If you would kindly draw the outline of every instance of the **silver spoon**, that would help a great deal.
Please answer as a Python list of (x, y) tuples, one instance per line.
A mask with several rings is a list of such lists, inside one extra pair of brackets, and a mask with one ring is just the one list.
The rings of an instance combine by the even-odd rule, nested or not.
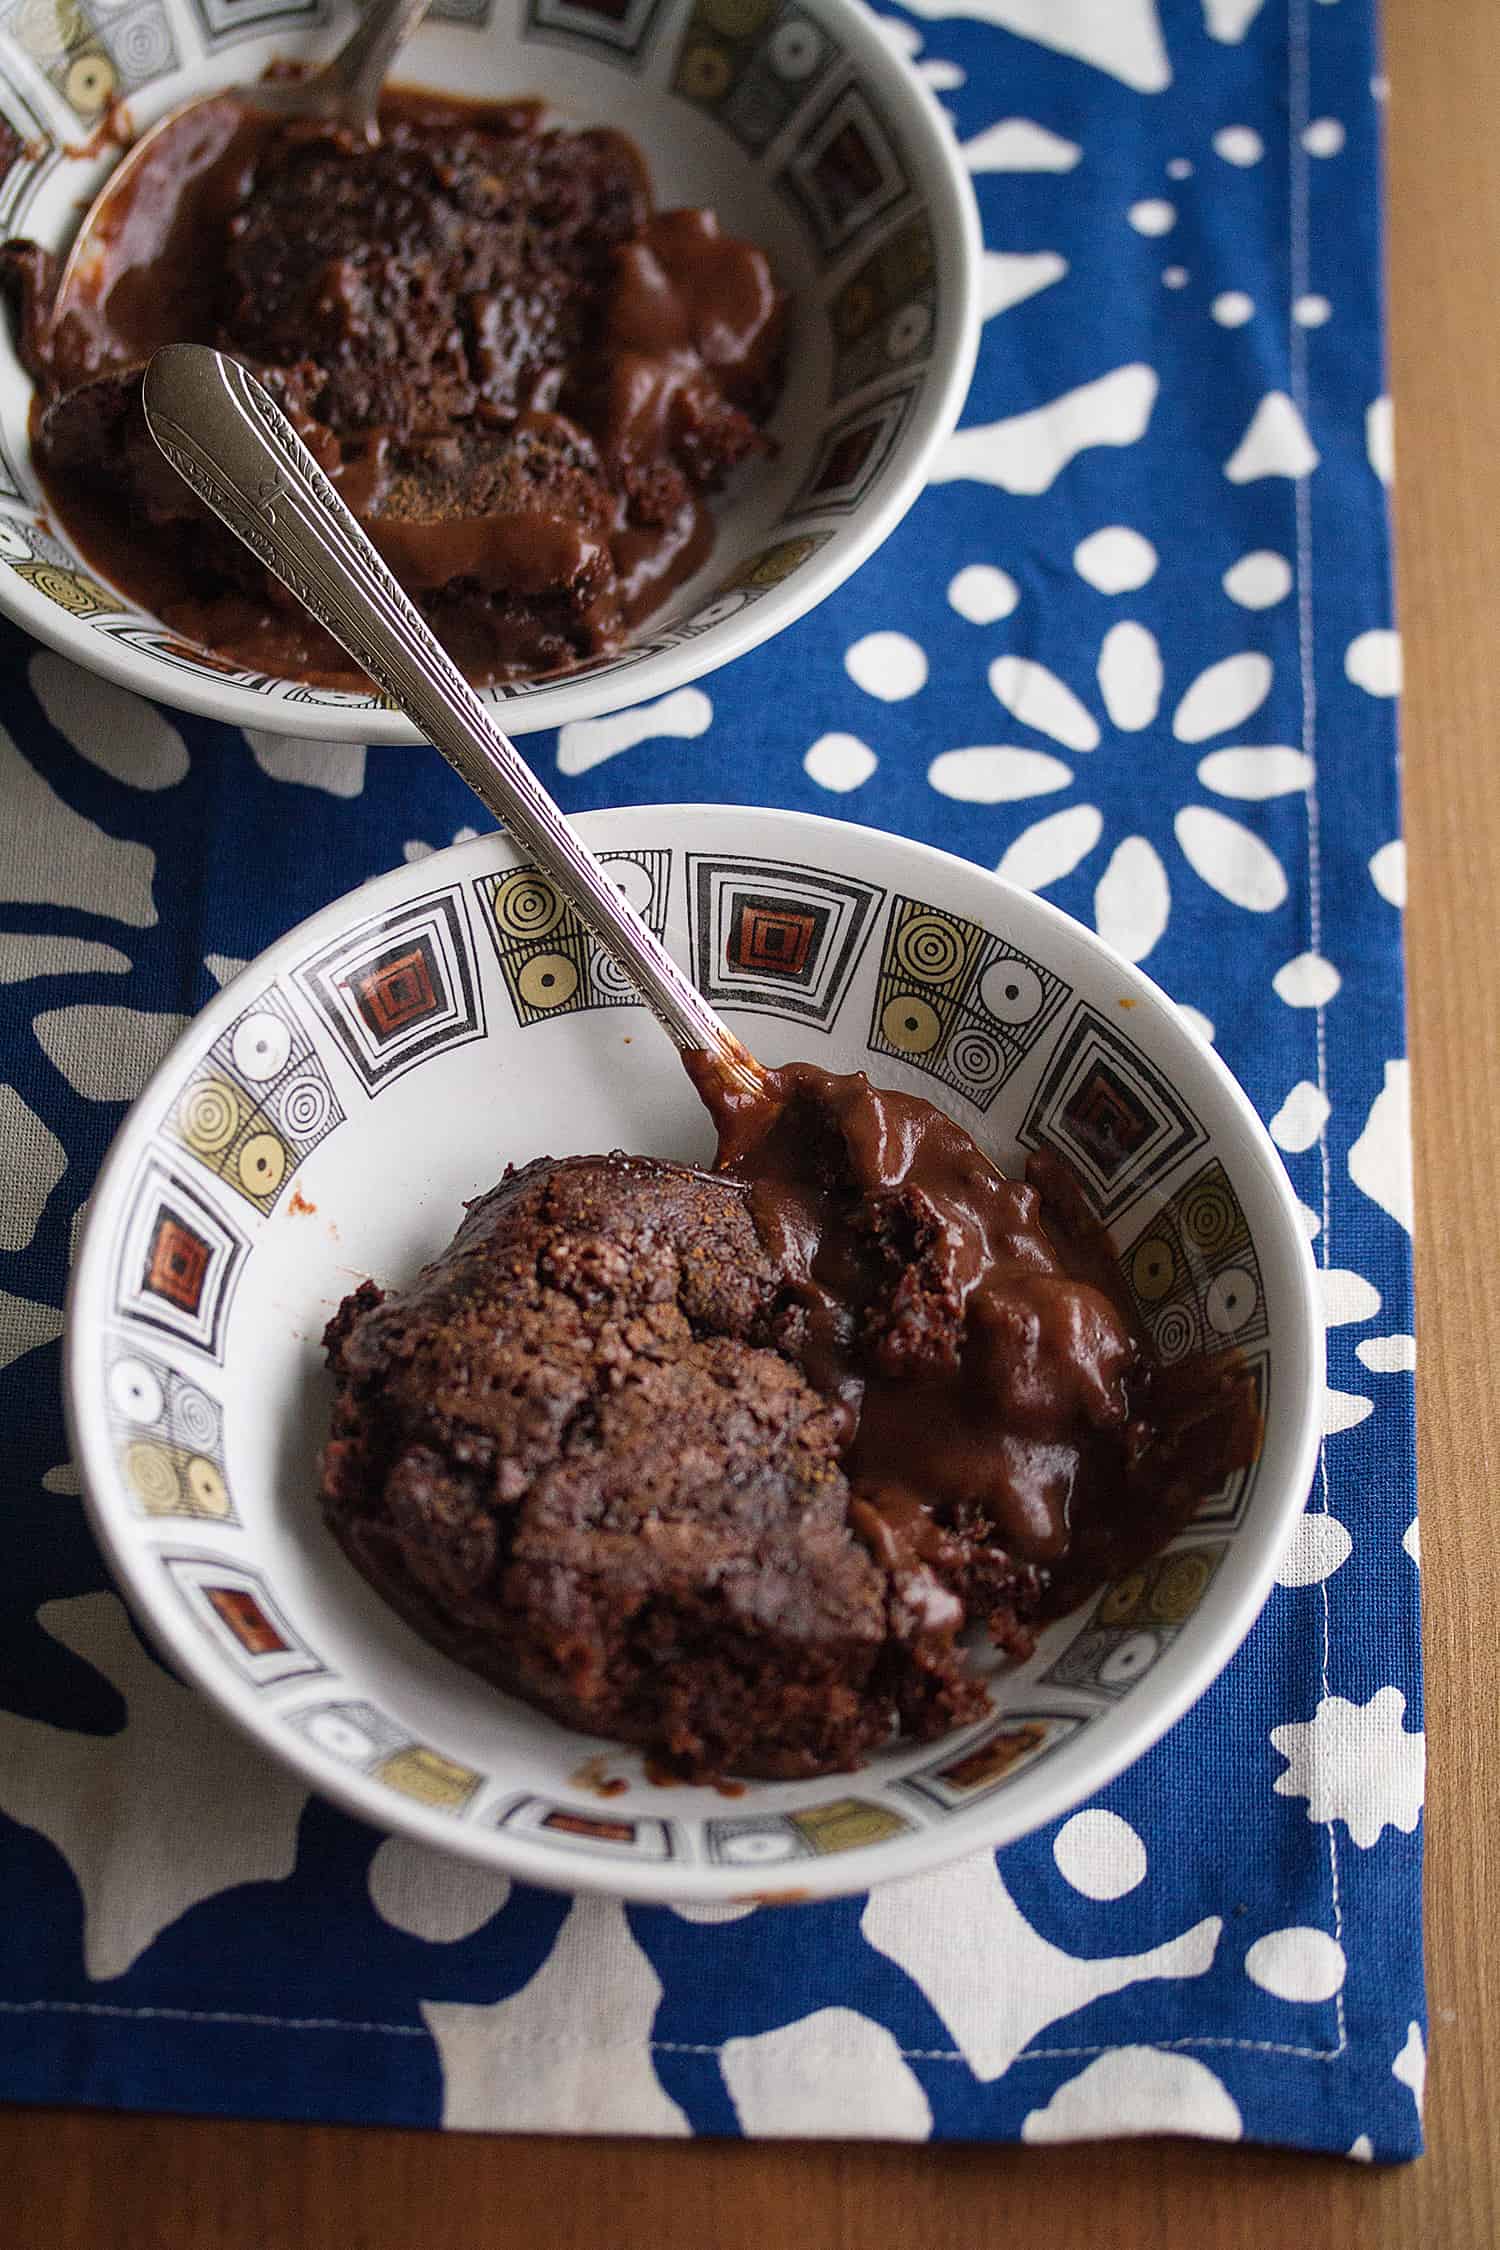
[(130, 192), (143, 167), (158, 154), (165, 139), (198, 131), (211, 108), (228, 104), (244, 111), (258, 111), (282, 118), (310, 118), (338, 124), (370, 146), (378, 142), (377, 105), (393, 57), (418, 28), (432, 0), (370, 0), (352, 33), (333, 57), (306, 78), (258, 82), (248, 86), (220, 88), (168, 112), (126, 150), (97, 193), (74, 237), (53, 301), (61, 309), (79, 278), (88, 279), (90, 266), (109, 237), (111, 212)]
[(764, 1090), (764, 1073), (570, 829), (559, 809), (443, 648), (275, 402), (237, 362), (208, 347), (181, 343), (157, 351), (145, 370), (143, 400), (147, 424), (164, 455), (204, 501), (389, 695), (541, 866), (685, 1054), (708, 1053), (720, 1081), (749, 1096)]

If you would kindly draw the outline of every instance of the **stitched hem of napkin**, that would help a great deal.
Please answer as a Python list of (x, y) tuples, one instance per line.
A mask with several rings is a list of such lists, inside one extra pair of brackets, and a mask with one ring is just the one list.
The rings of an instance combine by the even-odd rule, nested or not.
[[(431, 2038), (425, 2026), (353, 2019), (284, 2016), (244, 2011), (197, 2010), (167, 2006), (130, 2006), (112, 2003), (63, 2000), (0, 2001), (0, 2014), (16, 2015), (54, 2013), (127, 2020), (200, 2023), (310, 2032), (320, 2031), (422, 2039)], [(1321, 2061), (1337, 2061), (1348, 2049), (1341, 2025), (1339, 2045), (1329, 2048), (1211, 2035), (1189, 2035), (1140, 2043), (1167, 2050), (1206, 2047), (1280, 2054)], [(1115, 2050), (1119, 2042), (1088, 2045), (1030, 2047), (1011, 2063), (1098, 2056)], [(655, 2040), (644, 2042), (650, 2052), (719, 2057), (722, 2044)], [(905, 2060), (959, 2063), (969, 2067), (969, 2058), (957, 2049), (902, 2049), (898, 2050)], [(560, 2051), (568, 2042), (552, 2042), (553, 2051)]]
[[(1319, 955), (1322, 945), (1321, 807), (1317, 758), (1317, 701), (1314, 617), (1312, 505), (1307, 475), (1294, 479), (1301, 729), (1301, 746), (1310, 763), (1311, 778), (1306, 796), (1309, 952)], [(1310, 111), (1310, 0), (1294, 0), (1288, 23), (1289, 300), (1292, 308), (1310, 287), (1310, 165), (1303, 138)], [(1332, 1186), (1327, 1122), (1330, 1111), (1326, 1004), (1315, 1009), (1316, 1079), (1324, 1111), (1318, 1137), (1322, 1207), (1318, 1263), (1325, 1272), (1331, 1266)], [(1289, 382), (1294, 406), (1306, 427), (1310, 411), (1306, 333), (1292, 312), (1288, 321)], [(1343, 1950), (1344, 1932), (1336, 1821), (1327, 1824), (1334, 1942)], [(1330, 1694), (1331, 1616), (1327, 1577), (1321, 1581), (1321, 1699)], [(1319, 1451), (1317, 1486), (1322, 1516), (1333, 1518), (1325, 1441)], [(1342, 1985), (1334, 1996), (1338, 2054), (1349, 2045)]]

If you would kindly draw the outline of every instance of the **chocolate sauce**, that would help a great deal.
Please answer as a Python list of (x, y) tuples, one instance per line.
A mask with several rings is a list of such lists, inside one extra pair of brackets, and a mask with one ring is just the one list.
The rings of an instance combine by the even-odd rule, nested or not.
[[(138, 371), (155, 348), (172, 341), (212, 342), (296, 391), (299, 430), (457, 659), (479, 682), (550, 672), (608, 652), (705, 560), (714, 532), (706, 497), (737, 464), (769, 448), (761, 429), (779, 391), (786, 305), (761, 251), (723, 235), (711, 211), (652, 212), (647, 168), (632, 141), (608, 129), (561, 131), (533, 101), (477, 104), (406, 89), (381, 102), (382, 144), (368, 151), (331, 127), (276, 121), (228, 93), (195, 106), (167, 129), (98, 218), (59, 298), (59, 262), (32, 244), (6, 244), (0, 269), (18, 306), (18, 347), (39, 388), (33, 412), (33, 453), (53, 511), (89, 563), (178, 634), (238, 666), (340, 687), (366, 684), (345, 655), (190, 497), (163, 497), (138, 409)], [(121, 423), (120, 389), (131, 392), (131, 420)]]
[(1262, 1434), (1247, 1373), (1233, 1356), (1160, 1368), (1136, 1322), (1110, 1245), (1059, 1158), (1045, 1151), (1029, 1160), (1026, 1181), (1006, 1178), (959, 1125), (923, 1099), (799, 1062), (768, 1073), (763, 1095), (736, 1091), (705, 1054), (687, 1060), (720, 1134), (716, 1169), (747, 1184), (758, 1235), (786, 1281), (789, 1309), (782, 1342), (817, 1388), (841, 1403), (853, 1525), (934, 1623), (977, 1526), (1046, 1581), (1048, 1607), (1068, 1608), (1090, 1584), (1127, 1568), (1165, 1543), (1230, 1470), (1255, 1458)]

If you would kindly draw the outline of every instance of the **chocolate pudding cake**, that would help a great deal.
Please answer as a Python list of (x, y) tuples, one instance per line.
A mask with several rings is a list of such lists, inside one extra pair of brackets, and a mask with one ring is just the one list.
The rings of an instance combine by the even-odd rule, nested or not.
[(1232, 1358), (1165, 1374), (1135, 1328), (1108, 1244), (1055, 1159), (1034, 1159), (1028, 1183), (1004, 1178), (959, 1127), (923, 1100), (793, 1064), (750, 1104), (711, 1089), (721, 1140), (714, 1173), (621, 1154), (536, 1161), (472, 1205), (450, 1248), (401, 1292), (365, 1285), (343, 1304), (325, 1338), (338, 1390), (320, 1492), (327, 1521), (356, 1567), (428, 1640), (571, 1727), (644, 1746), (661, 1770), (696, 1779), (733, 1774), (796, 1778), (854, 1767), (897, 1734), (926, 1740), (979, 1717), (989, 1706), (960, 1636), (979, 1627), (1012, 1659), (1028, 1654), (1040, 1623), (1164, 1543), (1230, 1468), (1254, 1457), (1261, 1432), (1249, 1382)]
[(612, 129), (565, 130), (533, 102), (475, 104), (407, 91), (382, 101), (380, 143), (369, 148), (331, 125), (275, 121), (228, 94), (201, 105), (166, 134), (100, 219), (64, 292), (58, 260), (24, 240), (0, 248), (0, 276), (16, 305), (18, 349), (37, 386), (32, 455), (57, 518), (92, 564), (176, 632), (238, 666), (340, 686), (368, 685), (343, 653), (157, 458), (139, 402), (143, 364), (161, 344), (198, 341), (229, 351), (269, 386), (458, 662), (479, 683), (549, 673), (607, 653), (705, 559), (714, 531), (706, 500), (738, 465), (770, 450), (764, 427), (780, 390), (787, 304), (760, 249), (723, 235), (712, 211), (654, 211), (645, 163), (632, 141)]

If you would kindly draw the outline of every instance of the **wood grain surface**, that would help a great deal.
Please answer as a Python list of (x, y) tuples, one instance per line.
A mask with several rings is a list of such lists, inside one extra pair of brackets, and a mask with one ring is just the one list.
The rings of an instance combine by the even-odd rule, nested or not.
[(1500, 1411), (1493, 1374), (1500, 1357), (1500, 1204), (1493, 1185), (1493, 1122), (1500, 1105), (1500, 949), (1494, 934), (1500, 843), (1500, 7), (1495, 0), (1388, 0), (1392, 347), (1401, 470), (1398, 547), (1407, 666), (1406, 778), (1411, 870), (1410, 957), (1418, 1148), (1419, 1393), (1431, 1783), (1428, 1898), (1432, 2047), (1427, 2158), (1391, 2172), (1267, 2152), (1155, 2142), (1052, 2151), (528, 2140), (16, 2111), (0, 2114), (0, 2239), (15, 2250), (575, 2250), (969, 2250), (1015, 2238), (1060, 2250), (1124, 2250), (1182, 2240), (1197, 2249), (1491, 2250), (1500, 2239), (1496, 1872), (1500, 1846), (1495, 1612), (1500, 1608)]

